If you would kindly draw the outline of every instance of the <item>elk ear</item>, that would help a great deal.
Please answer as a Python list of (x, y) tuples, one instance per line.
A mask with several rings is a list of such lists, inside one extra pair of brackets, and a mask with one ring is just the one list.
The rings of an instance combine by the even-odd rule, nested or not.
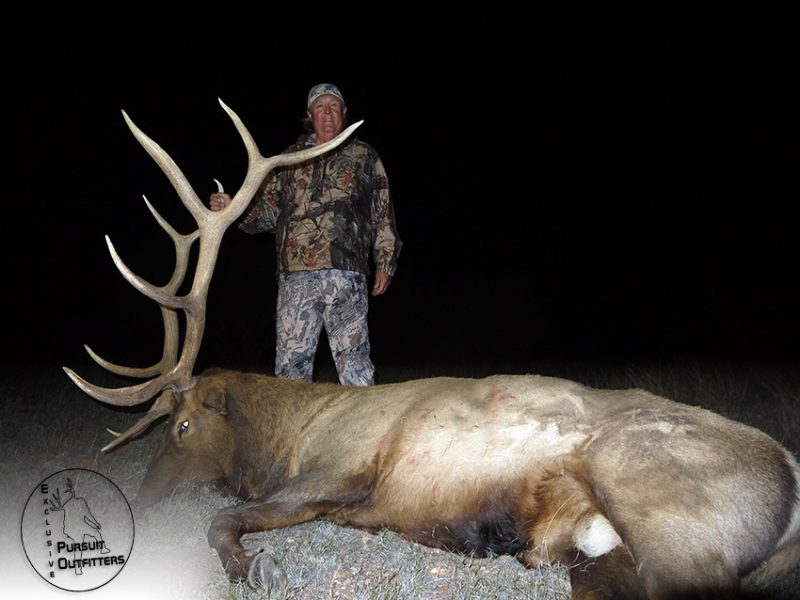
[(224, 416), (228, 415), (227, 402), (225, 392), (221, 390), (216, 390), (206, 395), (202, 402), (203, 407), (212, 412)]

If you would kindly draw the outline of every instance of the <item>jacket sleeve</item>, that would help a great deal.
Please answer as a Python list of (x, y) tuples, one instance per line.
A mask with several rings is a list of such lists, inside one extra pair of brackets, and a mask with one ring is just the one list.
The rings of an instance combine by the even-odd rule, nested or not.
[(373, 190), (372, 217), (375, 234), (373, 252), (373, 258), (376, 270), (384, 272), (391, 277), (395, 273), (402, 244), (397, 232), (394, 210), (387, 177), (382, 161), (378, 157), (375, 167), (375, 185)]
[(250, 234), (275, 231), (278, 215), (278, 200), (280, 188), (278, 182), (279, 178), (277, 172), (273, 172), (259, 189), (250, 208), (238, 226), (242, 230)]

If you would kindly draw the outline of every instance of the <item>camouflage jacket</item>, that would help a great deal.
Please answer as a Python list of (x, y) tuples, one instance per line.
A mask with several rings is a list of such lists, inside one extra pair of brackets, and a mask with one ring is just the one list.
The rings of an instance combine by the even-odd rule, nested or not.
[[(378, 154), (371, 146), (352, 137), (338, 148), (320, 157), (296, 166), (281, 168), (271, 173), (259, 191), (239, 227), (249, 233), (268, 231), (276, 234), (277, 270), (283, 272), (334, 268), (370, 274), (370, 256), (378, 270), (393, 276), (401, 246), (397, 233), (387, 177)], [(303, 136), (284, 152), (299, 150), (314, 143), (314, 134)]]

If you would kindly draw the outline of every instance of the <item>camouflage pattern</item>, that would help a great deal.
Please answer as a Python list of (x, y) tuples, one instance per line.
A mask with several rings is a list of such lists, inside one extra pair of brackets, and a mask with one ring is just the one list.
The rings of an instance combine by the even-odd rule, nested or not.
[[(393, 276), (402, 244), (397, 233), (387, 177), (379, 156), (371, 146), (352, 137), (337, 149), (313, 160), (295, 166), (278, 169), (268, 177), (239, 227), (249, 233), (268, 231), (276, 234), (277, 269), (279, 273), (325, 269), (335, 269), (370, 274), (370, 258), (378, 270)], [(314, 144), (315, 136), (311, 134), (303, 136), (285, 152), (295, 151)]]
[(364, 273), (336, 270), (315, 270), (279, 274), (278, 301), (276, 315), (276, 336), (277, 340), (275, 372), (276, 376), (291, 379), (312, 380), (314, 358), (323, 324), (324, 325), (341, 384), (363, 386), (374, 384), (374, 367), (369, 357), (370, 349), (367, 320), (368, 306), (367, 282)]

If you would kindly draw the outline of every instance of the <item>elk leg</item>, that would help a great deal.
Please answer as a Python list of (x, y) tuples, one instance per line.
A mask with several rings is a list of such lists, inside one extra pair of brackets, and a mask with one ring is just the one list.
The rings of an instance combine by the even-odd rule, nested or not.
[(606, 554), (623, 542), (595, 499), (590, 487), (579, 469), (562, 471), (544, 479), (538, 486), (523, 509), (524, 520), (527, 524), (527, 548), (519, 557), (524, 564), (531, 566), (558, 561), (570, 565), (580, 552), (591, 558)]
[(616, 547), (610, 552), (592, 559), (587, 559), (583, 554), (579, 555), (584, 561), (573, 564), (569, 570), (572, 593), (572, 600), (610, 600), (614, 599), (625, 600), (643, 600), (647, 597), (633, 561), (625, 546), (621, 545)]
[(309, 521), (334, 510), (362, 501), (370, 494), (375, 478), (366, 472), (349, 476), (342, 476), (327, 472), (315, 471), (300, 475), (288, 481), (284, 487), (258, 502), (222, 509), (213, 520), (208, 535), (209, 544), (216, 550), (230, 580), (235, 582), (246, 581), (253, 587), (270, 587), (286, 577), (271, 557), (265, 553), (247, 557), (240, 538), (248, 533), (285, 527)]
[(544, 563), (560, 562), (569, 566), (573, 600), (630, 599), (646, 598), (646, 594), (632, 557), (595, 497), (580, 464), (574, 464), (542, 480), (531, 496), (526, 518), (528, 548), (517, 556), (527, 566), (537, 566)]
[(253, 558), (247, 571), (247, 583), (250, 588), (282, 591), (288, 587), (288, 579), (285, 572), (277, 563), (274, 558), (262, 548)]

